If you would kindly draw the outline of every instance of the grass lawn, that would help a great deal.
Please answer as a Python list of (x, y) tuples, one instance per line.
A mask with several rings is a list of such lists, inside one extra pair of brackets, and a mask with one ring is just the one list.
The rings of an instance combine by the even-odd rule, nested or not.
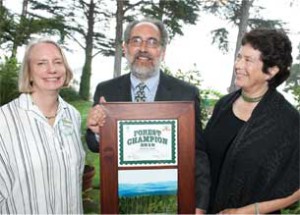
[(82, 137), (82, 141), (84, 148), (86, 152), (86, 164), (90, 165), (95, 167), (96, 172), (94, 177), (93, 178), (93, 186), (92, 190), (88, 190), (84, 192), (83, 193), (84, 214), (90, 214), (99, 213), (100, 198), (100, 194), (99, 190), (100, 180), (99, 175), (100, 177), (99, 168), (99, 155), (100, 154), (91, 152), (88, 148), (85, 140), (86, 126), (86, 120), (88, 112), (92, 105), (92, 102), (80, 100), (76, 101), (68, 102), (71, 104), (80, 112), (82, 118), (81, 129)]

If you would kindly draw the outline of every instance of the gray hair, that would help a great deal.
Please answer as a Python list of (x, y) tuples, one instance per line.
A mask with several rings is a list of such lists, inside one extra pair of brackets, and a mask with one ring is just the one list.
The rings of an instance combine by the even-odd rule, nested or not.
[(33, 40), (27, 45), (22, 64), (20, 73), (19, 74), (19, 92), (24, 93), (31, 93), (33, 89), (32, 88), (32, 84), (30, 80), (31, 79), (30, 68), (30, 55), (33, 48), (35, 46), (42, 43), (51, 44), (55, 46), (59, 51), (62, 56), (63, 62), (66, 69), (66, 78), (65, 82), (63, 86), (68, 86), (73, 77), (73, 74), (65, 56), (63, 52), (61, 47), (57, 43), (50, 39), (46, 38), (39, 38), (41, 39), (37, 39)]
[(151, 23), (158, 27), (158, 28), (160, 32), (161, 40), (161, 44), (163, 48), (166, 48), (168, 41), (168, 33), (166, 29), (164, 23), (163, 25), (162, 21), (155, 19), (146, 18), (141, 20), (136, 20), (128, 24), (124, 32), (124, 42), (128, 44), (131, 34), (132, 29), (138, 24), (141, 23)]

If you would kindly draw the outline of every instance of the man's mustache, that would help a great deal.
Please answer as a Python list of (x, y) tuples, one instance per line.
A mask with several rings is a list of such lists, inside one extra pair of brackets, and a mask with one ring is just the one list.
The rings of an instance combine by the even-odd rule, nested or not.
[(137, 52), (134, 56), (134, 61), (138, 59), (140, 57), (149, 58), (147, 59), (151, 60), (153, 59), (152, 55), (147, 52)]

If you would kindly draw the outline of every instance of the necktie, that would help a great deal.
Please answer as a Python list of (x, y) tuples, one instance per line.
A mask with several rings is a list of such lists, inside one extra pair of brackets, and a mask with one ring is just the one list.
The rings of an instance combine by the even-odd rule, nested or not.
[(146, 86), (142, 81), (141, 83), (139, 83), (136, 87), (137, 90), (135, 94), (135, 101), (138, 102), (145, 102), (146, 100), (145, 90)]

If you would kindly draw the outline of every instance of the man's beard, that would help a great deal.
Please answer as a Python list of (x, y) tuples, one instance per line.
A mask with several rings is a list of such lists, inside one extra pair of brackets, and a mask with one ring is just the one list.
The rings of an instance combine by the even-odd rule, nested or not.
[[(128, 55), (127, 58), (130, 70), (134, 76), (142, 80), (145, 80), (155, 75), (159, 72), (162, 56), (159, 57), (159, 59), (153, 59), (153, 58), (150, 54), (146, 53), (139, 52), (133, 57), (133, 61), (131, 63)], [(136, 64), (136, 61), (138, 57), (146, 57), (150, 59), (148, 60), (152, 60), (153, 64), (154, 65), (144, 66)]]

